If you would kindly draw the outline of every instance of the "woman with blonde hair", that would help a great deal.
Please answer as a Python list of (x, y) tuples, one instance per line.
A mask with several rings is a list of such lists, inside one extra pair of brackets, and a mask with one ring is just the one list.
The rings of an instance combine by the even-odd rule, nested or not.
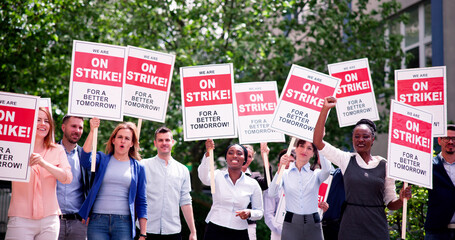
[[(87, 235), (88, 239), (133, 239), (135, 235), (135, 219), (136, 215), (139, 220), (140, 228), (140, 239), (145, 239), (146, 235), (147, 208), (146, 195), (146, 179), (143, 165), (138, 162), (140, 159), (137, 129), (133, 122), (119, 123), (112, 133), (106, 145), (105, 153), (99, 151), (96, 155), (96, 172), (94, 182), (88, 196), (80, 209), (79, 213), (84, 220), (88, 222), (88, 226)], [(99, 127), (101, 121), (97, 118), (90, 119), (90, 131), (84, 144), (81, 159), (82, 167), (91, 168), (91, 155), (93, 140), (94, 129)]]
[(61, 214), (57, 199), (56, 190), (56, 179), (64, 184), (69, 184), (72, 180), (71, 168), (68, 162), (65, 151), (61, 145), (58, 145), (53, 142), (54, 126), (53, 120), (49, 112), (46, 108), (39, 108), (35, 138), (34, 151), (30, 157), (29, 164), (31, 169), (29, 182), (12, 182), (12, 192), (11, 201), (8, 214), (9, 217), (6, 236), (5, 239), (41, 239), (46, 240), (58, 238), (60, 224), (58, 215)]

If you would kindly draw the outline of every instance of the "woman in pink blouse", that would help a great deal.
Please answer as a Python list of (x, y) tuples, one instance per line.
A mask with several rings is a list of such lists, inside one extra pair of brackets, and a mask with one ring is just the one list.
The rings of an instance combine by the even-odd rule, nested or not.
[(29, 163), (30, 167), (30, 178), (29, 182), (12, 182), (12, 193), (10, 206), (8, 214), (9, 217), (5, 239), (20, 239), (24, 240), (33, 239), (42, 239), (49, 240), (58, 238), (59, 230), (59, 214), (61, 214), (56, 195), (56, 180), (68, 185), (72, 180), (71, 168), (69, 164), (63, 146), (53, 143), (54, 125), (51, 115), (45, 107), (39, 109), (35, 139), (34, 152), (30, 157)]

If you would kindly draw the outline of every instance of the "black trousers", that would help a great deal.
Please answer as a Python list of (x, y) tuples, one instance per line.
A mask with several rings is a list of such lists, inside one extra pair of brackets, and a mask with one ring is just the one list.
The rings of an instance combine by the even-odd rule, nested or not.
[(248, 234), (248, 230), (247, 229), (243, 230), (237, 230), (224, 227), (215, 224), (211, 222), (209, 222), (206, 227), (204, 238), (204, 240), (249, 240)]
[[(182, 240), (182, 238), (181, 233), (174, 234), (164, 235), (157, 234), (147, 233), (147, 240)], [(140, 230), (137, 227), (136, 230), (136, 235), (134, 239), (137, 240), (139, 239)]]

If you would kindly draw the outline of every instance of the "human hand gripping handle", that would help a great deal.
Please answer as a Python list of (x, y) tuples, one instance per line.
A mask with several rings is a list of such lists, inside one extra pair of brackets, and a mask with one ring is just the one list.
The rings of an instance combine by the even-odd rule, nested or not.
[(211, 193), (214, 194), (215, 192), (215, 188), (214, 169), (214, 155), (213, 150), (215, 147), (214, 141), (211, 139), (207, 139), (205, 144), (207, 152), (206, 153), (206, 157), (209, 157), (210, 167), (210, 177)]
[(97, 134), (98, 128), (100, 125), (100, 120), (97, 118), (93, 118), (91, 119), (90, 120), (90, 131), (84, 144), (83, 149), (86, 152), (92, 152), (91, 161), (92, 161), (91, 170), (93, 172), (95, 172), (96, 162), (96, 152)]

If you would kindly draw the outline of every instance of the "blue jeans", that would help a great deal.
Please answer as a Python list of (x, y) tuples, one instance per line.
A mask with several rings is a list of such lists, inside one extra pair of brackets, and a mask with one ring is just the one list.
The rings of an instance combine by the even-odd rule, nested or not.
[(99, 214), (95, 213), (91, 214), (88, 226), (87, 235), (88, 240), (132, 240), (132, 230), (131, 215)]

